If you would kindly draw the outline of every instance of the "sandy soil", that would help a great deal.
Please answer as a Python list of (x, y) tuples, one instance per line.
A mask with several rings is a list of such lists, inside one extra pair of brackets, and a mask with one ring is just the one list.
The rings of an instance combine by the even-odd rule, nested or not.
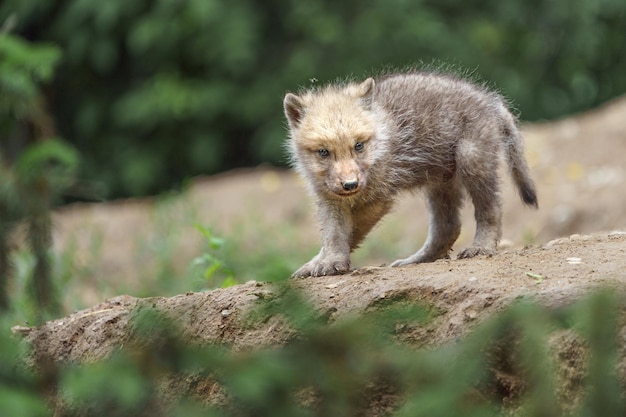
[[(446, 260), (394, 269), (388, 267), (362, 268), (346, 275), (292, 280), (292, 285), (303, 293), (330, 325), (340, 319), (378, 310), (393, 303), (418, 303), (438, 312), (433, 320), (423, 325), (405, 324), (395, 335), (401, 342), (418, 347), (436, 347), (462, 338), (478, 325), (510, 305), (524, 299), (530, 299), (550, 309), (556, 309), (570, 305), (599, 287), (623, 293), (626, 286), (626, 232), (613, 232), (608, 234), (578, 235), (554, 240), (544, 246), (503, 252), (493, 257), (454, 261)], [(116, 349), (133, 345), (133, 322), (129, 319), (142, 309), (155, 309), (176, 323), (187, 344), (216, 344), (229, 346), (236, 351), (280, 346), (293, 339), (294, 331), (279, 315), (251, 322), (248, 314), (264, 300), (281, 297), (281, 290), (274, 284), (251, 281), (245, 284), (206, 292), (188, 293), (173, 297), (140, 298), (120, 296), (35, 329), (19, 328), (14, 330), (25, 335), (34, 348), (34, 362), (40, 364), (89, 362), (104, 358)], [(551, 336), (551, 345), (558, 359), (559, 395), (568, 404), (575, 404), (582, 396), (581, 382), (586, 348), (573, 333), (559, 331)], [(162, 399), (192, 394), (203, 402), (224, 404), (224, 392), (211, 382), (212, 388), (198, 391), (182, 380), (163, 385)], [(495, 361), (492, 371), (498, 379), (500, 402), (513, 404), (524, 384), (522, 377), (512, 373), (506, 366)], [(380, 388), (368, 400), (367, 408), (362, 415), (382, 416), (398, 404)], [(626, 382), (626, 343), (620, 345), (618, 373), (622, 383)], [(622, 312), (620, 335), (626, 334), (626, 311)]]
[[(514, 251), (504, 251), (492, 257), (482, 257), (466, 260), (440, 260), (433, 263), (396, 268), (384, 267), (365, 267), (345, 275), (294, 279), (291, 283), (309, 297), (315, 307), (332, 321), (350, 314), (359, 314), (387, 300), (423, 301), (443, 312), (428, 329), (416, 328), (417, 334), (409, 337), (421, 345), (439, 345), (465, 334), (479, 322), (521, 298), (527, 298), (551, 308), (558, 308), (573, 302), (597, 288), (626, 289), (626, 232), (616, 231), (608, 234), (578, 235), (554, 240), (543, 246)], [(286, 340), (289, 330), (274, 320), (268, 320), (253, 328), (245, 328), (240, 320), (255, 302), (273, 295), (276, 287), (269, 283), (250, 281), (242, 285), (205, 292), (190, 292), (173, 297), (138, 298), (125, 295), (114, 297), (92, 307), (48, 323), (39, 328), (27, 331), (40, 352), (60, 360), (81, 361), (101, 358), (126, 342), (129, 335), (126, 328), (130, 312), (138, 306), (152, 306), (174, 318), (190, 341), (204, 343), (226, 343), (236, 349), (279, 345)]]

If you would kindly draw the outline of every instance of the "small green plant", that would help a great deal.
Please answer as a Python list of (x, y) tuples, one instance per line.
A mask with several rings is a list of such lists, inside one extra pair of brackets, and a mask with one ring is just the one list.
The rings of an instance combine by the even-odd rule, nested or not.
[[(37, 257), (29, 248), (22, 248), (10, 252), (10, 262), (12, 270), (12, 284), (10, 288), (11, 308), (7, 317), (13, 325), (17, 323), (28, 325), (37, 324), (41, 317), (41, 307), (33, 294), (33, 277), (36, 271)], [(83, 299), (77, 296), (80, 292), (81, 277), (87, 276), (77, 268), (74, 248), (70, 248), (61, 252), (48, 247), (47, 254), (50, 269), (51, 287), (48, 296), (58, 303), (62, 311), (75, 311), (86, 307)]]
[(221, 257), (225, 243), (224, 239), (215, 235), (210, 229), (200, 224), (195, 224), (196, 229), (203, 235), (206, 247), (206, 251), (201, 255), (192, 260), (190, 264), (191, 269), (202, 268), (202, 279), (211, 287), (216, 287), (218, 286), (223, 288), (235, 285), (238, 283), (234, 276), (233, 270), (225, 264)]
[[(300, 260), (313, 256), (313, 252), (319, 250), (315, 241), (311, 244), (303, 243), (298, 235), (298, 229), (288, 221), (278, 225), (267, 220), (260, 211), (254, 209), (255, 201), (246, 201), (246, 206), (251, 208), (237, 218), (233, 229), (229, 230), (228, 240), (220, 254), (227, 265), (236, 265), (236, 277), (239, 282), (254, 280), (264, 282), (275, 282), (287, 280), (300, 264)], [(294, 245), (293, 241), (298, 241), (299, 245)], [(240, 255), (245, 252), (245, 256)]]

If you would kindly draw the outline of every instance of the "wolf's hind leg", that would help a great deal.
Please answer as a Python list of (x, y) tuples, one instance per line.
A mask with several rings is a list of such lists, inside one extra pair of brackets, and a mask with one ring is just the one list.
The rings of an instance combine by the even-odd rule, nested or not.
[(502, 215), (502, 207), (498, 174), (498, 158), (493, 158), (485, 161), (481, 169), (475, 169), (478, 164), (474, 164), (468, 169), (462, 168), (462, 181), (474, 205), (474, 214), (476, 222), (476, 231), (472, 246), (459, 252), (458, 258), (470, 258), (479, 255), (492, 255), (496, 253), (497, 245), (501, 237), (502, 229), (501, 219)]
[(449, 253), (461, 230), (460, 213), (460, 209), (462, 205), (462, 194), (458, 184), (454, 181), (450, 181), (445, 183), (436, 185), (426, 190), (427, 200), (430, 216), (428, 236), (426, 241), (421, 249), (414, 254), (404, 259), (397, 260), (390, 265), (394, 267), (402, 266), (414, 263), (432, 262), (438, 259), (449, 257)]

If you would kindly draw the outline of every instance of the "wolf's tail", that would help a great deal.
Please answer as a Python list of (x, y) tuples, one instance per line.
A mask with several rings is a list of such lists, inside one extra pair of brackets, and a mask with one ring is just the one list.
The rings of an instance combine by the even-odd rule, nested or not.
[(517, 188), (522, 201), (527, 205), (538, 208), (538, 203), (535, 185), (529, 173), (529, 168), (525, 159), (522, 139), (521, 134), (516, 122), (511, 114), (507, 110), (506, 121), (503, 127), (505, 144), (505, 152), (512, 179)]

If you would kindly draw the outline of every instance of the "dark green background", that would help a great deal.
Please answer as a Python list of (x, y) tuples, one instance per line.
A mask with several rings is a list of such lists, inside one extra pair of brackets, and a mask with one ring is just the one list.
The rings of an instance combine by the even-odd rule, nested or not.
[(281, 102), (285, 91), (350, 76), (360, 78), (385, 69), (424, 64), (451, 65), (498, 89), (513, 102), (524, 121), (550, 119), (591, 108), (626, 91), (626, 2), (622, 0), (464, 0), (325, 0), (321, 1), (283, 0), (53, 0), (4, 0), (0, 5), (0, 23), (13, 13), (18, 19), (13, 33), (34, 42), (52, 42), (61, 48), (62, 58), (44, 94), (59, 135), (80, 150), (82, 161), (79, 179), (98, 191), (99, 199), (155, 193), (176, 185), (190, 176), (263, 163), (286, 164), (282, 143), (286, 135)]

